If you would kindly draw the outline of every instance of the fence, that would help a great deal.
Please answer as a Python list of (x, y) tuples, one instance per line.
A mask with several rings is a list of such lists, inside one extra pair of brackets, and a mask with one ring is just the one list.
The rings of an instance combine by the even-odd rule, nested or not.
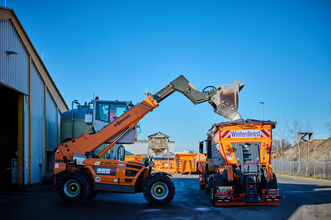
[(275, 159), (271, 161), (273, 171), (284, 173), (301, 175), (306, 176), (310, 176), (324, 178), (331, 178), (331, 159), (330, 159), (326, 157), (322, 157), (322, 158), (308, 160), (307, 158), (295, 159)]

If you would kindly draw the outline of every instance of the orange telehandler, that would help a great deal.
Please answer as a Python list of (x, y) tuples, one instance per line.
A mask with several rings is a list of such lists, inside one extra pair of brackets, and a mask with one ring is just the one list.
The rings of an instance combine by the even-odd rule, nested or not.
[[(124, 139), (130, 139), (133, 144), (136, 138), (133, 134), (138, 122), (148, 113), (158, 106), (159, 101), (160, 102), (176, 91), (182, 93), (195, 104), (202, 103), (208, 101), (213, 107), (216, 113), (232, 120), (241, 118), (237, 111), (238, 105), (238, 94), (244, 84), (237, 81), (230, 85), (222, 85), (217, 88), (210, 86), (207, 87), (201, 92), (195, 89), (189, 81), (183, 76), (179, 76), (165, 87), (153, 95), (148, 94), (145, 100), (129, 109), (110, 123), (92, 134), (84, 134), (80, 137), (61, 144), (55, 153), (54, 171), (55, 177), (55, 186), (60, 196), (65, 200), (75, 202), (79, 202), (95, 196), (97, 191), (119, 192), (132, 193), (143, 192), (145, 198), (150, 204), (157, 205), (167, 204), (173, 199), (175, 192), (175, 187), (168, 174), (161, 172), (151, 173), (151, 162), (147, 159), (143, 163), (104, 159), (100, 158), (117, 143)], [(94, 150), (105, 143), (109, 145), (97, 155), (93, 154)]]
[(226, 122), (213, 125), (209, 131), (207, 140), (200, 142), (199, 148), (200, 153), (205, 152), (207, 157), (206, 163), (201, 163), (199, 168), (202, 173), (199, 178), (200, 182), (200, 189), (204, 189), (209, 193), (212, 204), (218, 206), (258, 205), (278, 205), (280, 199), (276, 176), (272, 171), (270, 160), (272, 145), (272, 129), (276, 127), (276, 123), (271, 121), (247, 120), (235, 120), (237, 121)]

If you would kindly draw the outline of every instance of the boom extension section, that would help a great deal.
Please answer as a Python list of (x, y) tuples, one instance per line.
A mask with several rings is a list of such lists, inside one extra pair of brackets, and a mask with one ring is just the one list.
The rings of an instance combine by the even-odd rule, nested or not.
[[(242, 119), (239, 113), (237, 112), (238, 108), (238, 95), (241, 90), (244, 86), (244, 83), (237, 81), (230, 85), (222, 85), (217, 88), (210, 86), (206, 87), (202, 92), (198, 91), (183, 75), (181, 75), (159, 91), (152, 96), (157, 102), (160, 102), (176, 91), (177, 91), (185, 95), (191, 102), (195, 104), (199, 104), (207, 101), (211, 104), (214, 109), (214, 112), (232, 121), (235, 120)], [(209, 91), (204, 91), (209, 87), (213, 89)]]

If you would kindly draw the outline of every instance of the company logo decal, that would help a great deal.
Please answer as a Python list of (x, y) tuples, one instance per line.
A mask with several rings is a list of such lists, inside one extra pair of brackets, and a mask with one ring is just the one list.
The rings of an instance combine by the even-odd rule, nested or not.
[(261, 137), (261, 131), (259, 130), (250, 130), (238, 131), (234, 130), (236, 131), (230, 131), (231, 137), (234, 138), (250, 138)]
[(269, 130), (265, 129), (263, 130), (226, 130), (221, 132), (221, 138), (254, 138), (265, 137), (269, 137), (271, 136), (271, 132)]
[(114, 128), (115, 127), (119, 125), (124, 121), (131, 116), (129, 113), (128, 115), (121, 119), (122, 120), (116, 121), (116, 123), (114, 124)]
[(114, 176), (116, 173), (116, 168), (112, 168), (98, 167), (94, 167), (94, 171), (95, 169), (96, 174), (103, 175), (110, 175)]

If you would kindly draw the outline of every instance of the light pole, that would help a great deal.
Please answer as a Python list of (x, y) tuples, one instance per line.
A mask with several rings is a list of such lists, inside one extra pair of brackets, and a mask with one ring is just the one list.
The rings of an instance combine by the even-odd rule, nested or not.
[(264, 101), (263, 103), (262, 101), (258, 103), (262, 104), (262, 120), (264, 120)]

